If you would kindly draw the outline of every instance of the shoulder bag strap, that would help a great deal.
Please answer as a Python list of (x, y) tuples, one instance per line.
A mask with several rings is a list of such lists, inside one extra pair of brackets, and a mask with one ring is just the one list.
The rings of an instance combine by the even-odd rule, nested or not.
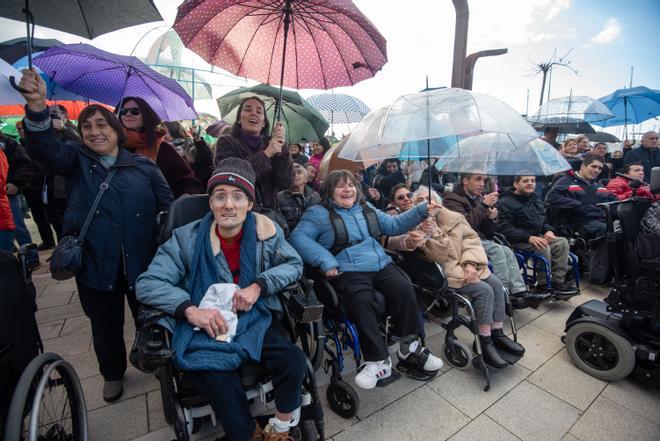
[(81, 242), (83, 241), (88, 229), (90, 225), (95, 212), (98, 206), (103, 195), (108, 188), (110, 182), (116, 173), (118, 169), (114, 167), (108, 174), (106, 178), (101, 184), (99, 190), (93, 203), (89, 211), (85, 220), (82, 228), (78, 237), (78, 241)]

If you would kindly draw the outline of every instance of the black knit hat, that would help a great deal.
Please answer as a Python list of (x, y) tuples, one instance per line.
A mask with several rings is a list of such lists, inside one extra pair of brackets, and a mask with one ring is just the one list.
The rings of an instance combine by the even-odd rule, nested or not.
[(254, 183), (256, 178), (254, 170), (249, 162), (238, 158), (226, 158), (218, 163), (213, 175), (209, 180), (207, 186), (207, 191), (210, 196), (215, 187), (222, 184), (234, 186), (244, 191), (251, 200), (255, 201), (255, 190)]

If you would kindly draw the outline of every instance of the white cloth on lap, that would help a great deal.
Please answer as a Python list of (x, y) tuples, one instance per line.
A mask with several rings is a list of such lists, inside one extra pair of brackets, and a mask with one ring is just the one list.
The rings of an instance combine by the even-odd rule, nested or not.
[(199, 305), (199, 309), (217, 309), (226, 321), (229, 330), (221, 341), (230, 342), (236, 332), (238, 321), (238, 317), (232, 310), (233, 295), (241, 288), (237, 285), (232, 283), (218, 283), (210, 286), (204, 295)]

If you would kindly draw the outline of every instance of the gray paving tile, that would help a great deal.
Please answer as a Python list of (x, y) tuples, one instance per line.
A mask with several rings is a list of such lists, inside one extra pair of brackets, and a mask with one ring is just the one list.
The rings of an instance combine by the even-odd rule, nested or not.
[(37, 305), (39, 310), (69, 304), (72, 296), (73, 296), (73, 292), (67, 292), (45, 296), (41, 296), (36, 298)]
[(100, 374), (96, 356), (93, 351), (89, 351), (78, 354), (67, 356), (66, 360), (73, 365), (79, 378), (82, 379), (91, 377)]
[(91, 344), (91, 333), (77, 332), (79, 333), (74, 333), (43, 341), (45, 350), (47, 352), (54, 352), (65, 358), (77, 354), (88, 352)]
[(582, 441), (577, 438), (569, 433), (570, 434), (565, 435), (563, 439), (562, 437), (562, 441)]
[(600, 393), (608, 384), (583, 372), (574, 366), (565, 349), (563, 349), (528, 378), (529, 381), (579, 409), (583, 411), (587, 409)]
[(349, 419), (345, 419), (335, 414), (329, 407), (326, 397), (327, 386), (319, 388), (319, 394), (323, 406), (326, 437), (331, 437), (345, 430), (351, 426), (359, 422), (359, 420), (355, 417)]
[(482, 414), (471, 422), (448, 440), (451, 441), (471, 441), (478, 440), (501, 441), (516, 441), (518, 438), (488, 417), (486, 415)]
[(79, 316), (84, 314), (82, 308), (80, 304), (67, 304), (59, 306), (40, 310), (38, 310), (35, 314), (38, 323), (68, 318), (70, 317)]
[(472, 418), (476, 417), (512, 389), (530, 374), (529, 370), (516, 364), (505, 369), (491, 373), (491, 390), (484, 392), (483, 388), (485, 384), (480, 372), (473, 368), (463, 371), (454, 368), (428, 384), (428, 386), (461, 411)]
[(111, 440), (116, 441), (129, 440), (144, 434), (148, 432), (146, 405), (146, 396), (140, 394), (140, 396), (98, 409), (90, 411), (88, 411), (88, 419), (90, 435), (90, 440), (106, 441)]
[[(424, 386), (424, 382), (414, 380), (402, 375), (401, 378), (386, 387), (376, 388), (369, 390), (364, 390), (356, 386), (354, 382), (354, 378), (349, 382), (357, 392), (360, 400), (360, 405), (357, 417), (362, 420), (381, 409), (386, 405), (393, 402), (419, 388)], [(398, 363), (394, 358), (392, 363)]]
[(518, 341), (525, 347), (526, 351), (523, 357), (519, 360), (519, 364), (533, 371), (540, 367), (544, 363), (561, 350), (564, 346), (559, 337), (542, 330), (530, 324), (526, 326), (518, 332)]
[[(530, 308), (518, 309), (514, 310), (514, 316), (516, 323), (517, 329), (523, 328), (527, 324), (548, 311), (549, 307), (545, 304), (541, 304), (536, 308)], [(508, 320), (506, 320), (505, 324), (508, 328)]]
[(648, 389), (631, 379), (610, 383), (603, 392), (602, 396), (647, 418), (652, 421), (660, 422), (660, 393), (656, 390)]
[(579, 416), (578, 410), (550, 394), (526, 381), (523, 381), (494, 405), (486, 411), (486, 415), (523, 440), (545, 441), (560, 440), (569, 430)]
[(469, 422), (468, 418), (427, 387), (423, 387), (390, 405), (334, 437), (335, 441), (353, 441), (357, 440), (366, 441), (398, 440), (417, 441), (434, 441), (443, 440), (448, 438)]
[[(145, 374), (129, 366), (124, 378), (124, 392), (119, 402), (127, 400), (159, 389), (159, 383), (154, 375)], [(85, 394), (88, 409), (95, 409), (109, 405), (102, 399), (102, 390), (104, 381), (101, 375), (97, 375), (92, 377), (86, 378), (81, 381)]]
[(48, 283), (45, 288), (41, 294), (41, 296), (45, 297), (57, 295), (62, 294), (73, 294), (73, 292), (77, 290), (76, 282), (58, 283), (54, 280), (52, 284)]
[(660, 437), (660, 425), (653, 422), (603, 397), (599, 397), (572, 429), (571, 433), (582, 441), (615, 441), (624, 440), (647, 441), (657, 441)]
[(168, 424), (165, 420), (163, 411), (163, 407), (160, 390), (158, 390), (147, 393), (147, 405), (148, 415), (149, 431), (152, 432), (168, 426)]
[(65, 319), (61, 319), (48, 322), (39, 323), (38, 325), (40, 334), (42, 341), (58, 337), (65, 322)]
[(564, 302), (550, 304), (548, 311), (537, 318), (530, 322), (530, 324), (545, 331), (561, 337), (564, 333), (566, 321), (575, 308), (575, 306)]

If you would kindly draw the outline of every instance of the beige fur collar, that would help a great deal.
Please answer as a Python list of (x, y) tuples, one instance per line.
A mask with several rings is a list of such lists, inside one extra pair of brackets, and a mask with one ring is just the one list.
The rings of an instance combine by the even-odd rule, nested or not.
[[(276, 235), (276, 229), (274, 223), (267, 217), (257, 213), (252, 213), (255, 214), (257, 237), (259, 241), (265, 241)], [(215, 233), (216, 226), (216, 222), (213, 220), (209, 233), (212, 247), (213, 255), (217, 256), (221, 251), (220, 241), (218, 237)]]

